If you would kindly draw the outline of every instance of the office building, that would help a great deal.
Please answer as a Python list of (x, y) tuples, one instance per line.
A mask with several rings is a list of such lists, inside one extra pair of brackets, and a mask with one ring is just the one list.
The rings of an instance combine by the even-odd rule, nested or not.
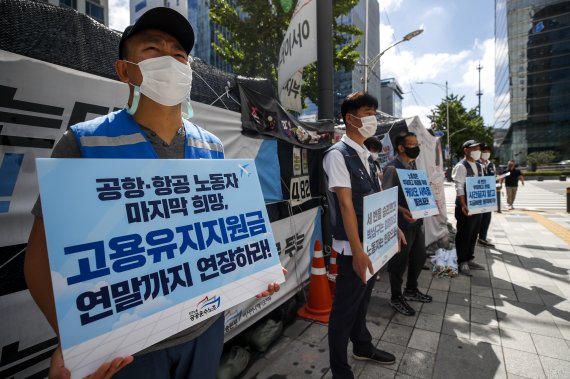
[(108, 6), (108, 0), (49, 0), (45, 1), (45, 2), (53, 5), (72, 8), (79, 12), (87, 15), (104, 25), (109, 26)]
[(403, 92), (399, 84), (395, 78), (381, 79), (381, 95), (379, 99), (380, 103), (380, 110), (383, 112), (395, 117), (402, 118), (402, 108)]
[(501, 163), (514, 158), (518, 163), (525, 164), (529, 153), (548, 150), (558, 151), (560, 159), (570, 159), (570, 1), (550, 0), (495, 0), (495, 39), (496, 43), (495, 60), (495, 128), (507, 130), (505, 136), (498, 147)]

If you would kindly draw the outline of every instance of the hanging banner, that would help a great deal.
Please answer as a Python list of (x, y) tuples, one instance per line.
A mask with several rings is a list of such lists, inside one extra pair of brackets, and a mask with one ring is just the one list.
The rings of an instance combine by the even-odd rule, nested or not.
[(303, 70), (301, 69), (296, 72), (292, 77), (287, 80), (284, 86), (280, 89), (279, 96), (279, 100), (281, 104), (285, 109), (293, 111), (300, 113), (302, 112), (301, 90), (303, 82), (302, 78)]
[(242, 112), (241, 117), (244, 133), (254, 135), (261, 135), (279, 139), (298, 146), (310, 149), (322, 149), (330, 147), (334, 133), (334, 127), (331, 120), (311, 123), (299, 121), (289, 113), (273, 98), (265, 96), (240, 84), (239, 84)]
[[(363, 247), (364, 251), (369, 257), (372, 262), (375, 274), (394, 255), (398, 252), (398, 227), (397, 223), (398, 213), (398, 190), (396, 186), (392, 188), (364, 197), (363, 214)], [(366, 280), (369, 280), (372, 275), (367, 269), (366, 274)]]
[(268, 283), (284, 281), (274, 239), (268, 220), (254, 160), (186, 160), (122, 159), (110, 161), (106, 159), (38, 159), (37, 165), (50, 266), (62, 349), (66, 366), (74, 377), (83, 377), (94, 372), (101, 364), (115, 357), (135, 353), (266, 290)]
[(496, 181), (494, 177), (488, 177), (485, 176), (481, 177), (466, 177), (466, 199), (469, 215), (491, 212), (497, 210), (496, 185)]
[(382, 142), (382, 150), (379, 155), (379, 161), (382, 168), (385, 168), (386, 164), (392, 160), (394, 159), (395, 155), (389, 133), (386, 133), (383, 138), (381, 142)]
[(396, 169), (400, 183), (410, 211), (414, 219), (419, 219), (439, 214), (439, 210), (432, 193), (431, 187), (427, 178), (425, 171), (421, 170), (412, 170)]
[(232, 338), (290, 298), (302, 288), (309, 279), (309, 273), (312, 251), (316, 240), (322, 240), (321, 223), (321, 214), (319, 208), (314, 208), (309, 210), (281, 220), (271, 223), (272, 228), (281, 264), (289, 272), (279, 291), (268, 297), (260, 299), (253, 298), (225, 311), (225, 341)]
[(278, 77), (278, 88), (280, 89), (285, 87), (287, 81), (300, 69), (317, 60), (317, 0), (299, 0), (294, 12), (280, 49), (279, 54)]

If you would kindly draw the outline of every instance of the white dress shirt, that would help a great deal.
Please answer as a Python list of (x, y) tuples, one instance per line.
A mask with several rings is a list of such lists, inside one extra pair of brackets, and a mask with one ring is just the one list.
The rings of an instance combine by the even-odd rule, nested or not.
[[(457, 196), (465, 196), (465, 190), (464, 186), (466, 181), (467, 174), (467, 170), (465, 166), (460, 162), (454, 166), (452, 173), (452, 177), (454, 181), (456, 190)], [(476, 162), (467, 161), (471, 167), (473, 172), (475, 176), (480, 176), (477, 168)]]
[[(345, 162), (344, 157), (340, 151), (336, 150), (333, 150), (325, 155), (323, 162), (323, 166), (328, 178), (328, 189), (334, 193), (334, 187), (351, 188), (350, 175)], [(370, 165), (368, 159), (370, 155), (369, 151), (362, 145), (360, 145), (345, 135), (340, 140), (345, 143), (356, 151), (368, 173), (370, 176)], [(352, 253), (349, 241), (339, 240), (333, 239), (333, 244), (332, 248), (341, 254), (352, 256)]]

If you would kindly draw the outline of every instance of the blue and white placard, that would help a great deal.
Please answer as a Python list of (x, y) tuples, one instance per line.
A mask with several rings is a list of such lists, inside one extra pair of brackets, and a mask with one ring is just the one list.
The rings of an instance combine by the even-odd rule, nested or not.
[[(369, 257), (372, 262), (375, 274), (398, 250), (398, 192), (396, 186), (387, 190), (366, 196), (363, 200), (363, 247), (364, 251)], [(367, 281), (372, 276), (367, 269)]]
[(466, 202), (469, 215), (491, 212), (497, 210), (496, 184), (496, 180), (494, 176), (479, 176), (475, 177), (466, 177)]
[(266, 211), (254, 162), (249, 160), (36, 159), (52, 280), (62, 348), (66, 367), (78, 378), (92, 373), (104, 362), (139, 351), (233, 306), (267, 289), (268, 283), (284, 281), (278, 254)]
[(434, 198), (430, 183), (424, 170), (412, 170), (396, 169), (398, 177), (410, 211), (414, 219), (419, 219), (439, 214), (438, 206)]

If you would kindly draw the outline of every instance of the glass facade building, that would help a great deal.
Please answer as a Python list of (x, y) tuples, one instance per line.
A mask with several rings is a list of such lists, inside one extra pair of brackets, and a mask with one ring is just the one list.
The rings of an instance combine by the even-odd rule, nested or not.
[(399, 84), (395, 78), (388, 78), (386, 79), (382, 79), (381, 84), (381, 97), (379, 98), (381, 111), (395, 117), (402, 118), (402, 107), (403, 93), (402, 89)]
[(511, 158), (522, 164), (526, 163), (528, 154), (540, 151), (553, 150), (558, 152), (560, 159), (570, 159), (570, 1), (540, 0), (495, 0), (495, 128), (507, 132), (499, 146), (498, 153), (502, 163)]
[[(364, 59), (365, 53), (364, 34), (360, 37), (361, 42), (356, 51), (360, 54), (360, 58), (354, 70), (350, 72), (340, 71), (334, 73), (334, 108), (335, 116), (340, 117), (340, 105), (345, 97), (353, 92), (364, 90), (364, 64), (379, 54), (380, 50), (380, 38), (379, 34), (380, 16), (379, 5), (377, 0), (361, 0), (347, 16), (340, 17), (336, 22), (349, 25), (354, 25), (364, 32), (366, 23), (365, 10), (366, 1), (368, 1), (368, 56)], [(376, 64), (373, 70), (369, 70), (368, 75), (368, 92), (380, 100), (381, 95), (380, 64)], [(355, 41), (359, 37), (353, 37)]]

